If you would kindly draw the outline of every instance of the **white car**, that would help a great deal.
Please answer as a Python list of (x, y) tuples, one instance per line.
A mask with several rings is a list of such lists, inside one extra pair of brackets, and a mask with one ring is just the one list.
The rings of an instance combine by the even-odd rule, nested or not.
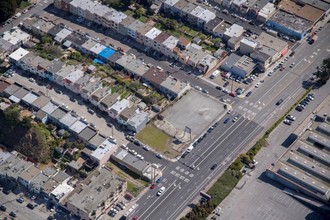
[(121, 148), (126, 149), (124, 150), (128, 150), (128, 147), (127, 146), (123, 144), (122, 146), (121, 144)]
[(297, 119), (295, 117), (291, 115), (287, 115), (287, 119), (292, 120), (290, 121), (295, 121)]
[(161, 187), (157, 193), (157, 197), (158, 196), (162, 195), (166, 188), (164, 186), (162, 187)]
[(202, 88), (198, 86), (195, 86), (195, 89), (199, 91), (202, 91)]
[(138, 154), (137, 153), (136, 157), (141, 160), (144, 160), (144, 157), (142, 155)]
[(33, 78), (29, 78), (30, 83), (31, 82), (35, 82), (35, 79)]
[(255, 88), (258, 88), (260, 84), (261, 83), (257, 83), (255, 86)]
[(147, 146), (143, 146), (143, 149), (147, 151), (149, 151), (151, 149)]

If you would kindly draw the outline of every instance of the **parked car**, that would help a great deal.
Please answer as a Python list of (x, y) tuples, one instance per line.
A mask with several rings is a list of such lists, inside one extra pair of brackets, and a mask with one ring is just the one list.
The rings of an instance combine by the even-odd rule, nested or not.
[(1, 211), (6, 211), (8, 209), (3, 205), (1, 205), (0, 208)]
[(212, 170), (216, 170), (214, 169), (219, 165), (215, 164), (213, 165), (212, 166), (210, 169)]
[(230, 120), (231, 119), (227, 118), (224, 120), (224, 124), (227, 124)]
[(160, 159), (164, 158), (163, 157), (161, 154), (157, 154), (156, 157)]
[(24, 200), (21, 196), (20, 198), (16, 199), (17, 202), (22, 203), (24, 202)]
[(283, 122), (288, 125), (291, 125), (292, 123), (292, 121), (287, 119), (283, 119), (285, 120)]
[(31, 203), (29, 203), (28, 202), (27, 207), (32, 210), (35, 208), (35, 205)]
[(88, 108), (88, 112), (91, 114), (94, 114), (96, 112), (92, 109)]
[(11, 211), (13, 212), (10, 212), (9, 216), (10, 214), (10, 216), (15, 218), (17, 216), (15, 212)]
[(252, 92), (253, 91), (251, 91), (247, 93), (246, 96), (247, 97), (251, 96)]
[(295, 121), (297, 119), (295, 117), (291, 115), (287, 115), (287, 117), (286, 118), (292, 121)]
[(277, 101), (276, 104), (278, 107), (283, 101), (283, 99), (281, 99)]
[(157, 197), (158, 196), (162, 195), (166, 188), (164, 186), (162, 187), (161, 187), (157, 193)]

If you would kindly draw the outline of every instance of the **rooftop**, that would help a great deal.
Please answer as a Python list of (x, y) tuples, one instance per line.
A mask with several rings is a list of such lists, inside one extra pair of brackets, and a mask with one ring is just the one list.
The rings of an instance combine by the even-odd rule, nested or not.
[(245, 29), (241, 26), (236, 24), (233, 24), (231, 27), (226, 30), (224, 34), (230, 37), (239, 37), (243, 34), (244, 30)]
[(248, 73), (252, 72), (256, 65), (256, 64), (253, 59), (245, 55), (244, 55), (233, 65), (236, 67), (243, 70)]
[(66, 126), (69, 127), (75, 123), (75, 122), (79, 120), (78, 116), (77, 115), (70, 112), (68, 112), (65, 116), (60, 119), (60, 123), (61, 123)]
[(55, 119), (55, 120), (59, 120), (65, 116), (68, 112), (69, 111), (61, 107), (60, 107), (58, 108), (54, 111), (51, 113), (51, 117)]
[(326, 11), (330, 9), (330, 2), (327, 0), (320, 1), (310, 0), (299, 0), (299, 2), (313, 6), (320, 9), (324, 11)]
[(10, 96), (12, 95), (21, 88), (23, 87), (20, 85), (14, 84), (9, 85), (6, 89), (5, 87), (4, 92)]
[(278, 8), (289, 13), (297, 16), (312, 22), (314, 23), (316, 22), (323, 16), (324, 12), (323, 10), (317, 8), (310, 5), (305, 5), (297, 4), (293, 1), (287, 0), (283, 0), (278, 4)]
[(282, 52), (284, 49), (288, 47), (288, 43), (276, 37), (270, 35), (264, 32), (260, 32), (262, 33), (257, 37), (256, 41), (265, 46), (273, 49), (278, 52)]
[(162, 43), (166, 41), (166, 40), (171, 36), (164, 32), (161, 32), (154, 40), (158, 42), (158, 43)]
[(32, 106), (33, 106), (38, 109), (40, 109), (46, 105), (46, 104), (50, 102), (51, 99), (48, 97), (41, 95), (33, 102), (32, 101)]
[(132, 125), (133, 127), (137, 127), (139, 125), (147, 119), (148, 119), (148, 113), (143, 111), (141, 112), (136, 114), (132, 117), (129, 119), (128, 124)]
[(142, 61), (130, 55), (124, 55), (119, 59), (115, 62), (119, 65), (125, 68), (126, 70), (131, 72), (139, 76), (142, 76), (148, 71), (149, 67), (144, 64), (143, 63)]
[(30, 37), (30, 35), (23, 31), (19, 28), (14, 28), (8, 31), (4, 32), (2, 38), (7, 41), (14, 45), (17, 45), (21, 43), (22, 42), (26, 42)]
[(82, 68), (83, 67), (77, 67), (76, 69), (71, 72), (65, 77), (64, 82), (69, 83), (69, 84), (74, 83), (82, 77), (84, 76), (84, 72)]
[(105, 47), (99, 54), (99, 56), (105, 59), (107, 59), (115, 53), (117, 52), (111, 48), (107, 47)]
[(114, 157), (133, 167), (140, 172), (143, 173), (143, 171), (147, 169), (150, 166), (144, 161), (139, 159), (131, 154), (127, 151), (123, 149), (119, 149), (116, 154), (111, 155)]
[(27, 103), (31, 104), (32, 103), (39, 98), (39, 95), (33, 92), (30, 92), (21, 99)]
[(109, 152), (113, 152), (117, 149), (117, 145), (116, 144), (112, 142), (107, 139), (103, 139), (105, 140), (100, 144), (98, 148), (91, 153), (91, 156), (99, 160), (102, 160), (104, 156), (108, 154)]
[(314, 22), (309, 21), (291, 14), (284, 11), (278, 10), (269, 20), (282, 26), (286, 27), (286, 28), (294, 30), (299, 33), (302, 33), (308, 30), (312, 27), (313, 23)]
[(161, 71), (154, 67), (151, 67), (143, 76), (144, 80), (145, 79), (154, 86), (157, 87), (159, 87), (161, 83), (165, 81), (168, 76), (168, 74), (162, 71)]
[(102, 44), (98, 43), (97, 42), (94, 46), (89, 49), (89, 50), (93, 52), (93, 53), (98, 55), (99, 54), (107, 47)]
[(173, 36), (169, 36), (163, 43), (165, 46), (171, 50), (173, 50), (173, 48), (175, 48), (179, 40), (175, 37)]
[(124, 182), (120, 179), (113, 173), (107, 169), (101, 168), (99, 172), (94, 172), (94, 173), (89, 182), (85, 182), (78, 192), (72, 195), (67, 202), (78, 209), (83, 211), (87, 213), (91, 213), (92, 211), (97, 209), (101, 204), (111, 198), (117, 190)]
[(119, 117), (123, 120), (126, 121), (127, 121), (132, 117), (134, 116), (137, 111), (138, 108), (135, 106), (131, 106), (133, 107), (127, 107), (121, 112)]
[(87, 127), (87, 123), (80, 121), (76, 121), (75, 123), (71, 125), (70, 130), (76, 133), (77, 134), (78, 134)]
[(208, 21), (204, 26), (204, 28), (212, 31), (219, 25), (221, 25), (219, 24), (223, 22), (223, 20), (221, 18), (217, 17), (215, 17), (215, 18)]
[(85, 129), (79, 133), (79, 137), (84, 140), (87, 141), (88, 141), (97, 134), (97, 131), (94, 129), (88, 126)]
[(18, 61), (30, 52), (26, 50), (20, 47), (21, 48), (19, 48), (15, 51), (9, 55), (10, 59), (12, 59), (17, 62)]
[(58, 108), (58, 105), (52, 102), (48, 102), (41, 110), (45, 112), (50, 115), (52, 113)]
[(182, 81), (171, 76), (169, 76), (162, 84), (161, 82), (161, 86), (176, 94), (178, 94), (189, 85), (189, 84)]
[(101, 100), (100, 105), (102, 105), (104, 108), (109, 109), (113, 104), (117, 102), (120, 95), (116, 93), (112, 94), (109, 94), (104, 98)]
[(162, 31), (154, 27), (144, 35), (146, 36), (146, 37), (153, 40), (154, 39), (159, 35), (163, 32)]
[(34, 166), (31, 166), (27, 169), (22, 172), (19, 176), (19, 178), (20, 178), (27, 182), (31, 181), (31, 180), (39, 174), (41, 173), (41, 170), (37, 168), (33, 165)]
[[(15, 92), (12, 96), (13, 96), (19, 99), (20, 100), (30, 92), (30, 90), (26, 89), (28, 88), (23, 87), (21, 88)], [(10, 98), (11, 100), (11, 97)]]
[(98, 147), (106, 140), (106, 137), (105, 136), (100, 134), (96, 134), (94, 137), (89, 140), (89, 143), (92, 145), (97, 148)]

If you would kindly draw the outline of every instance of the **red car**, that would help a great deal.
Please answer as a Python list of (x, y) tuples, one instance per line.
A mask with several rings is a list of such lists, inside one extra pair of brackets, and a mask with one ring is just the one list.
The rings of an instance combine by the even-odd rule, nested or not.
[(236, 94), (232, 92), (233, 93), (228, 94), (233, 97), (234, 97), (238, 96)]
[(139, 218), (140, 217), (136, 216), (135, 217), (134, 216), (132, 220), (138, 220)]
[(153, 184), (150, 186), (150, 189), (154, 189), (156, 186), (157, 185)]

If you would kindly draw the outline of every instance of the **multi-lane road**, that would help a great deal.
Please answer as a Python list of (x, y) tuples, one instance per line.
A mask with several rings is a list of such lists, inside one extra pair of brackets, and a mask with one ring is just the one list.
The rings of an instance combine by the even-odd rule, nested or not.
[[(296, 48), (296, 55), (286, 62), (287, 69), (283, 71), (278, 71), (269, 77), (265, 77), (265, 81), (259, 88), (253, 89), (253, 93), (251, 97), (240, 100), (236, 99), (233, 105), (233, 112), (230, 116), (230, 119), (239, 114), (239, 120), (234, 123), (231, 121), (226, 124), (223, 123), (224, 119), (221, 120), (216, 128), (203, 139), (185, 158), (173, 163), (168, 164), (163, 171), (163, 177), (159, 187), (166, 186), (166, 191), (160, 196), (156, 195), (158, 188), (151, 189), (138, 200), (138, 208), (130, 217), (137, 216), (142, 219), (176, 219), (182, 212), (208, 184), (213, 179), (220, 173), (224, 171), (237, 154), (259, 134), (263, 129), (271, 124), (287, 110), (301, 95), (305, 90), (302, 85), (304, 81), (313, 73), (318, 65), (321, 65), (323, 59), (330, 56), (330, 46), (327, 41), (330, 30), (328, 27), (324, 27), (324, 31), (319, 34), (319, 40), (312, 45), (310, 45), (304, 42)], [(283, 103), (279, 107), (275, 103), (280, 99), (284, 99)], [(219, 164), (215, 170), (210, 169), (213, 164)], [(289, 68), (291, 63), (295, 63), (294, 68)]]

